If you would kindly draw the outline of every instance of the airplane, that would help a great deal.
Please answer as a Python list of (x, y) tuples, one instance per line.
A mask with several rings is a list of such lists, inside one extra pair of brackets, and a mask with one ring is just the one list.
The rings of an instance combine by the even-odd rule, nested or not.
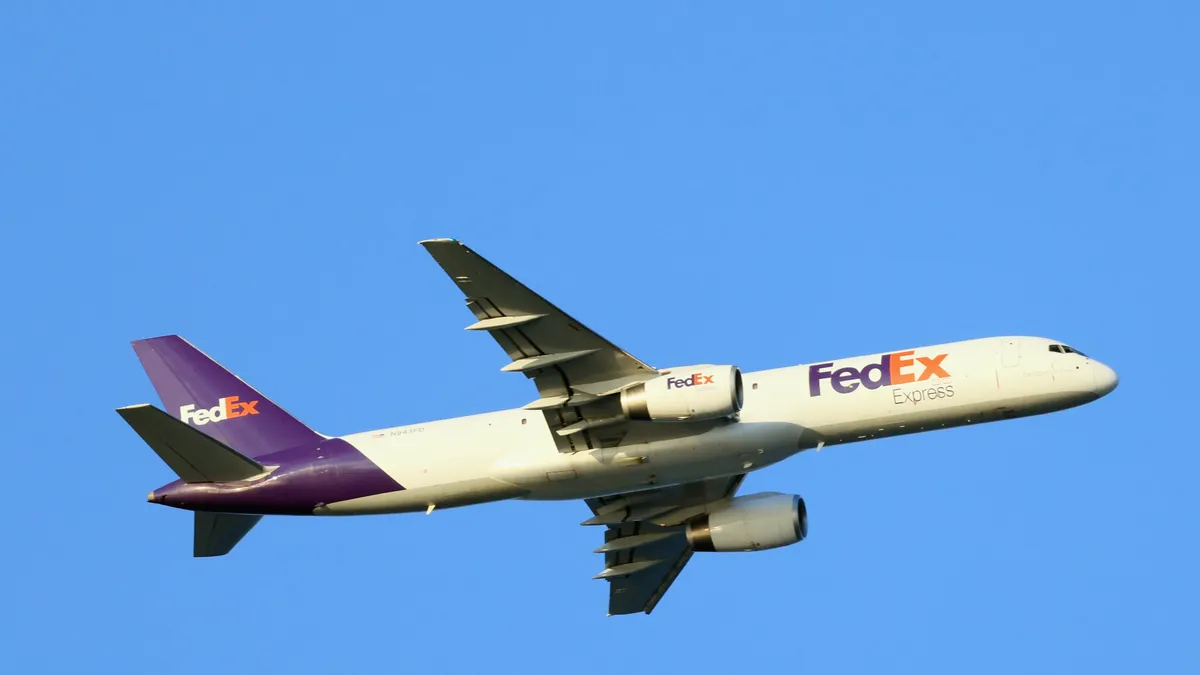
[(349, 515), (423, 512), (505, 500), (583, 500), (593, 515), (581, 524), (603, 528), (604, 568), (595, 578), (609, 581), (609, 616), (652, 612), (694, 553), (757, 551), (795, 544), (808, 536), (808, 513), (802, 496), (775, 492), (737, 495), (745, 475), (810, 449), (1048, 413), (1092, 402), (1114, 390), (1119, 380), (1113, 369), (1060, 341), (1036, 337), (991, 337), (752, 372), (731, 365), (703, 364), (655, 369), (607, 341), (455, 239), (420, 241), (463, 294), (475, 320), (465, 329), (489, 334), (510, 358), (500, 370), (533, 379), (539, 397), (519, 408), (337, 436), (320, 435), (176, 334), (134, 341), (133, 348), (166, 410), (145, 403), (116, 410), (179, 478), (148, 494), (148, 502), (194, 511), (194, 557), (226, 555), (266, 515)]

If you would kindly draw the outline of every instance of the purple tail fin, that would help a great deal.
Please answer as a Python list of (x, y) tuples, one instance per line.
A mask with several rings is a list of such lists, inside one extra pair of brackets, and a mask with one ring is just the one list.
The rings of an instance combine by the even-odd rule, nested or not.
[(243, 381), (177, 335), (133, 341), (132, 345), (168, 413), (251, 458), (298, 446), (319, 443), (321, 437)]

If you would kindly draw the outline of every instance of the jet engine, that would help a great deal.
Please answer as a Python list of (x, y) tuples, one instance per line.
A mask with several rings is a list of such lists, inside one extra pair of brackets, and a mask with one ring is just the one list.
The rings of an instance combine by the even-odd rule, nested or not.
[(743, 387), (741, 371), (735, 366), (698, 365), (671, 369), (668, 373), (623, 390), (620, 397), (623, 412), (629, 419), (663, 421), (691, 421), (726, 417), (740, 412), (743, 402)]
[(806, 538), (808, 527), (806, 505), (801, 496), (768, 492), (753, 494), (735, 498), (724, 507), (689, 522), (686, 531), (687, 540), (696, 551), (723, 552), (764, 550), (790, 545)]

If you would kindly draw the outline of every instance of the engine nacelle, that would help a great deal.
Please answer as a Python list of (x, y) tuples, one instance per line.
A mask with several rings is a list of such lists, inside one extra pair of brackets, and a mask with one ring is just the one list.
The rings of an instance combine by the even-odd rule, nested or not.
[(726, 507), (689, 522), (686, 531), (687, 540), (696, 551), (723, 552), (764, 550), (790, 545), (806, 538), (808, 527), (806, 505), (801, 496), (768, 492), (753, 494), (735, 498)]
[(674, 421), (689, 421), (726, 417), (740, 412), (743, 402), (743, 386), (741, 371), (735, 366), (698, 365), (671, 369), (669, 373), (625, 389), (620, 396), (622, 409), (626, 416), (635, 420)]

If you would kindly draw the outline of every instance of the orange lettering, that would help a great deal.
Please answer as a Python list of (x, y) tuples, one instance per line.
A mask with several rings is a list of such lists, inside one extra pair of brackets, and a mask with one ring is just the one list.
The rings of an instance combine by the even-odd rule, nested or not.
[(910, 373), (901, 373), (902, 369), (914, 364), (911, 358), (906, 359), (901, 357), (911, 356), (915, 350), (909, 350), (891, 354), (890, 365), (890, 380), (893, 385), (910, 383), (914, 381), (914, 375)]
[(917, 360), (924, 366), (924, 370), (919, 379), (922, 381), (929, 379), (932, 375), (941, 378), (951, 377), (940, 364), (947, 356), (947, 354), (942, 354), (932, 358), (926, 357), (918, 357)]

